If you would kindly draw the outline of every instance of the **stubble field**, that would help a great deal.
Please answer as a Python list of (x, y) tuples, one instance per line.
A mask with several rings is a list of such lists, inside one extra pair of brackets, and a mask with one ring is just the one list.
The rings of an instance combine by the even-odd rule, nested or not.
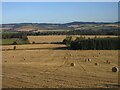
[[(2, 81), (3, 88), (11, 87), (16, 88), (67, 88), (97, 88), (104, 87), (102, 88), (113, 87), (111, 88), (117, 87), (118, 83), (118, 73), (116, 72), (112, 72), (111, 69), (114, 66), (118, 67), (118, 51), (116, 50), (63, 50), (58, 48), (61, 47), (66, 47), (65, 45), (59, 44), (30, 44), (26, 45), (16, 45), (16, 50), (13, 50), (13, 45), (9, 45), (3, 46), (2, 57), (2, 62), (3, 64), (2, 68), (3, 70), (2, 75), (3, 83)], [(106, 60), (110, 61), (110, 64), (106, 63)], [(75, 64), (75, 66), (71, 66), (71, 62)], [(87, 59), (91, 59), (91, 61), (84, 61)], [(95, 65), (96, 62), (99, 65)]]
[[(50, 35), (46, 36), (48, 35), (45, 35), (41, 36), (29, 36), (27, 37), (30, 43), (32, 43), (34, 41), (36, 43), (45, 43), (58, 42), (63, 42), (63, 41), (66, 37), (66, 35)], [(74, 41), (76, 38), (77, 37), (81, 37), (90, 38), (94, 38), (96, 36), (97, 38), (101, 38), (110, 37), (108, 38), (118, 37), (116, 36), (112, 35), (114, 36), (111, 35), (68, 35), (73, 37), (72, 38)]]

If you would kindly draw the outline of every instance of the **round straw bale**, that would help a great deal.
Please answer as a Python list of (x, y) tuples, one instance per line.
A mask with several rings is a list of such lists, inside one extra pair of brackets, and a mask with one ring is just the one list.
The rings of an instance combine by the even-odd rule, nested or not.
[(91, 62), (91, 59), (89, 59), (87, 60)]
[(110, 60), (108, 63), (109, 64), (111, 64)]
[(72, 63), (69, 65), (74, 66), (75, 66), (75, 63)]
[(71, 56), (72, 56), (72, 54), (68, 54)]
[(64, 59), (67, 59), (67, 57), (64, 57)]
[(106, 64), (107, 63), (110, 61), (106, 60)]
[(14, 46), (13, 49), (16, 50), (16, 46)]
[(95, 65), (98, 65), (98, 63), (95, 63)]
[(85, 59), (85, 62), (87, 62), (87, 59)]
[(106, 60), (106, 63), (108, 64), (112, 63), (110, 61)]
[(118, 72), (120, 70), (116, 67), (112, 67), (112, 72)]

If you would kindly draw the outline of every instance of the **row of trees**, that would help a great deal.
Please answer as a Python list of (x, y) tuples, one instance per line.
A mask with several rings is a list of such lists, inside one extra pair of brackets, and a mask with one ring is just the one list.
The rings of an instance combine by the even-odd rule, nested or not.
[[(70, 48), (70, 49), (79, 50), (116, 50), (120, 49), (119, 45), (120, 46), (119, 44), (120, 40), (119, 38), (97, 38), (89, 39), (91, 38), (87, 39), (86, 40), (83, 36), (83, 38), (75, 38), (77, 39), (73, 41), (71, 38), (72, 41), (64, 39), (66, 40), (62, 41), (66, 44), (68, 45), (67, 46), (71, 47)], [(68, 44), (69, 43), (69, 45)]]
[(3, 32), (2, 35), (2, 39), (6, 39), (17, 38), (27, 39), (27, 33), (23, 32)]
[(25, 32), (14, 32), (6, 31), (8, 32), (3, 32), (2, 35), (2, 44), (4, 45), (5, 44), (10, 45), (8, 44), (12, 45), (23, 44), (28, 44), (29, 42), (28, 38), (27, 37), (27, 33)]
[(33, 31), (27, 32), (13, 32), (7, 31), (9, 32), (4, 32), (2, 33), (2, 37), (3, 39), (14, 38), (27, 38), (27, 35), (37, 36), (42, 35), (120, 35), (120, 32), (117, 32), (120, 30), (95, 30), (97, 31), (93, 30), (72, 30), (68, 31), (66, 30), (64, 31), (55, 31), (41, 32), (31, 32)]
[(41, 32), (27, 32), (27, 35), (37, 36), (40, 35), (120, 35), (120, 31), (119, 33), (117, 29), (115, 30), (74, 30), (66, 31), (68, 30), (62, 31), (55, 31)]

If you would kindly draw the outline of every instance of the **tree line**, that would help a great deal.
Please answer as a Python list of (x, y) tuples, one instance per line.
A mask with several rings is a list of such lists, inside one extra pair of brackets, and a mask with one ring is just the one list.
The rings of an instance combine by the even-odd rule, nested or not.
[(120, 35), (120, 31), (119, 33), (118, 30), (100, 30), (96, 31), (92, 30), (72, 30), (68, 31), (67, 30), (63, 31), (55, 31), (41, 32), (27, 32), (27, 35), (37, 36), (42, 35)]
[(27, 39), (27, 33), (21, 32), (3, 32), (2, 35), (2, 39), (6, 39), (17, 38)]
[(3, 44), (7, 45), (11, 45), (24, 44), (28, 44), (29, 42), (28, 38), (27, 37), (27, 33), (21, 32), (12, 32), (8, 31), (10, 32), (3, 32), (2, 35), (2, 43), (0, 44), (5, 45)]
[(120, 49), (119, 45), (120, 46), (119, 44), (120, 40), (119, 38), (91, 38), (85, 39), (84, 37), (82, 38), (75, 38), (77, 39), (73, 41), (72, 39), (70, 40), (71, 39), (67, 40), (69, 39), (64, 39), (63, 42), (65, 44), (68, 46), (69, 46), (70, 49), (77, 50), (119, 50)]

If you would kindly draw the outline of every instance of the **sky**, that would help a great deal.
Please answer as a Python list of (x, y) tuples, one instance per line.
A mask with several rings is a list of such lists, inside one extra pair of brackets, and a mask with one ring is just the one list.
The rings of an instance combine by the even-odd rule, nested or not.
[(2, 22), (3, 24), (12, 23), (64, 23), (76, 21), (91, 22), (114, 22), (118, 21), (118, 3), (116, 2), (3, 2), (2, 5)]

